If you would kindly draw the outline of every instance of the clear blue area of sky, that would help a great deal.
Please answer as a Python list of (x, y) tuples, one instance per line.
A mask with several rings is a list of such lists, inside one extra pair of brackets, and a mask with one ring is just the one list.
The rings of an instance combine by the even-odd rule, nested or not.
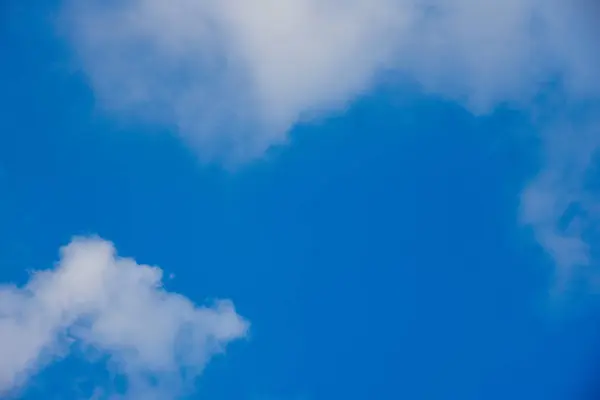
[[(561, 318), (550, 317), (543, 304), (551, 281), (552, 264), (517, 220), (519, 192), (535, 172), (536, 137), (523, 118), (506, 110), (478, 120), (456, 105), (429, 98), (389, 92), (373, 94), (356, 102), (347, 112), (314, 125), (295, 128), (290, 144), (233, 172), (200, 164), (191, 150), (169, 133), (121, 124), (94, 107), (93, 96), (82, 75), (70, 69), (67, 44), (56, 36), (46, 12), (53, 4), (37, 8), (10, 0), (0, 16), (0, 281), (25, 283), (29, 269), (50, 268), (58, 256), (57, 249), (74, 235), (96, 234), (115, 243), (120, 253), (163, 268), (176, 277), (166, 285), (199, 303), (217, 297), (233, 299), (239, 312), (253, 323), (250, 338), (233, 345), (225, 356), (216, 357), (200, 380), (197, 398), (216, 400), (344, 400), (594, 399), (600, 347), (599, 320), (587, 305)], [(74, 381), (96, 373), (99, 380), (108, 379), (99, 367), (86, 369), (73, 360), (55, 365), (35, 378), (24, 398), (29, 399), (73, 398)]]

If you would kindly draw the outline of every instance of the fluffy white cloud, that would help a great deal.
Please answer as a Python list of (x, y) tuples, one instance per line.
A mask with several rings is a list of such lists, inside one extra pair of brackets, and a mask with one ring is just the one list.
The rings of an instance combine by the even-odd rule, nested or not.
[(175, 126), (182, 135), (199, 147), (205, 157), (226, 154), (244, 158), (260, 155), (268, 146), (285, 140), (286, 131), (296, 122), (327, 111), (338, 109), (373, 87), (385, 72), (393, 71), (416, 80), (427, 90), (462, 100), (475, 111), (488, 110), (500, 101), (528, 101), (543, 84), (561, 73), (571, 92), (582, 94), (600, 86), (589, 47), (582, 43), (587, 29), (580, 11), (586, 0), (287, 0), (128, 0), (119, 2), (67, 2), (64, 14), (75, 46), (100, 100), (104, 106)]
[(397, 34), (406, 29), (409, 18), (394, 0), (356, 1), (280, 0), (178, 0), (172, 1), (134, 0), (121, 2), (72, 2), (66, 13), (74, 42), (99, 98), (105, 106), (174, 125), (183, 136), (198, 147), (205, 157), (226, 155), (241, 159), (259, 155), (270, 145), (283, 141), (289, 127), (304, 116), (342, 106), (358, 93), (367, 90), (375, 78), (374, 73), (392, 64)]
[[(199, 150), (202, 158), (229, 157), (237, 161), (261, 155), (269, 146), (286, 141), (286, 131), (294, 124), (344, 107), (351, 101), (384, 81), (389, 73), (418, 83), (424, 91), (459, 101), (475, 113), (488, 112), (504, 102), (538, 115), (555, 113), (572, 114), (581, 104), (600, 98), (600, 50), (597, 43), (600, 9), (594, 0), (156, 0), (93, 1), (83, 2), (65, 0), (64, 16), (72, 41), (101, 105), (124, 114), (170, 126)], [(573, 116), (564, 120), (565, 130), (548, 129), (541, 133), (549, 152), (547, 169), (523, 196), (523, 221), (534, 226), (541, 242), (567, 266), (586, 261), (587, 242), (576, 228), (566, 232), (557, 225), (566, 208), (588, 189), (573, 190), (574, 181), (582, 181), (590, 159), (594, 149), (587, 149), (589, 132), (596, 130), (596, 123), (583, 126)], [(551, 106), (540, 106), (539, 94), (551, 87), (557, 101)], [(556, 152), (556, 144), (567, 135), (573, 144)]]
[[(161, 286), (162, 272), (159, 268), (136, 264), (135, 260), (117, 257), (111, 243), (98, 239), (77, 239), (61, 250), (62, 258), (54, 269), (36, 272), (25, 287), (0, 286), (0, 394), (17, 389), (43, 366), (75, 349), (82, 353), (92, 350), (110, 356), (110, 366), (128, 378), (129, 390), (123, 398), (171, 398), (189, 384), (186, 380), (199, 374), (211, 356), (223, 350), (225, 345), (231, 341), (245, 336), (249, 324), (237, 314), (229, 301), (220, 301), (210, 307), (199, 307), (183, 296), (165, 291)], [(181, 371), (186, 371), (187, 379), (182, 378)]]

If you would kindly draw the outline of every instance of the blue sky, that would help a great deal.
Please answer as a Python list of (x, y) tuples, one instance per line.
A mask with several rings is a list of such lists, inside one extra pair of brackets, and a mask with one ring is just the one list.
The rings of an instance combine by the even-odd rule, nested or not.
[[(0, 129), (0, 281), (20, 287), (0, 289), (0, 386), (20, 399), (145, 398), (282, 400), (359, 399), (596, 399), (600, 394), (596, 383), (600, 346), (595, 284), (594, 134), (597, 112), (594, 89), (568, 78), (570, 71), (584, 72), (595, 57), (560, 53), (564, 82), (534, 90), (514, 76), (523, 59), (498, 70), (484, 68), (483, 52), (475, 65), (452, 64), (450, 73), (414, 73), (440, 54), (420, 55), (398, 69), (413, 80), (370, 86), (390, 60), (362, 55), (373, 39), (391, 54), (398, 43), (379, 43), (382, 32), (352, 28), (357, 47), (322, 63), (306, 61), (305, 36), (295, 31), (288, 37), (302, 55), (301, 72), (315, 64), (324, 68), (289, 80), (288, 70), (260, 38), (246, 46), (260, 49), (264, 66), (251, 57), (253, 90), (240, 83), (234, 96), (226, 83), (243, 75), (220, 72), (210, 84), (211, 68), (198, 71), (183, 62), (181, 75), (161, 75), (172, 67), (156, 66), (157, 76), (135, 78), (123, 75), (132, 50), (126, 46), (123, 64), (102, 64), (133, 33), (115, 28), (115, 37), (77, 29), (104, 24), (123, 9), (81, 10), (66, 1), (37, 2), (35, 7), (10, 0), (0, 8)], [(146, 100), (115, 98), (120, 90), (111, 84), (137, 81)], [(145, 284), (148, 263), (164, 270), (164, 289)], [(247, 33), (271, 20), (255, 1), (258, 18), (234, 26)], [(155, 334), (171, 324), (177, 329), (190, 328), (194, 341)], [(129, 265), (111, 257), (104, 241), (111, 241), (120, 256), (134, 258), (139, 265)], [(507, 17), (521, 11), (489, 1), (486, 6)], [(339, 69), (339, 63), (358, 55), (362, 67)], [(297, 14), (304, 24), (314, 16), (307, 1)], [(455, 1), (478, 18), (482, 9), (465, 0)], [(179, 87), (183, 81), (185, 88), (207, 88), (208, 101)], [(230, 299), (236, 309), (212, 307), (213, 299)], [(347, 80), (330, 89), (322, 86), (332, 75)], [(468, 60), (473, 45), (450, 47)], [(139, 52), (160, 65), (164, 52)], [(75, 237), (93, 238), (71, 244), (72, 253), (58, 254)], [(103, 278), (86, 278), (98, 261)], [(34, 351), (24, 362), (19, 361), (20, 347)], [(56, 271), (35, 281), (34, 269)], [(351, 22), (368, 24), (381, 13), (374, 14)], [(36, 329), (49, 335), (30, 338), (28, 332)], [(213, 355), (211, 342), (227, 348)], [(123, 316), (132, 324), (109, 325)], [(171, 365), (173, 345), (182, 351)], [(165, 110), (166, 98), (180, 108)], [(574, 47), (587, 49), (582, 35)], [(474, 78), (456, 80), (456, 71)], [(487, 38), (511, 39), (496, 32)], [(187, 298), (177, 303), (174, 292)], [(380, 25), (399, 23), (385, 18)], [(372, 3), (385, 8), (387, 0)]]

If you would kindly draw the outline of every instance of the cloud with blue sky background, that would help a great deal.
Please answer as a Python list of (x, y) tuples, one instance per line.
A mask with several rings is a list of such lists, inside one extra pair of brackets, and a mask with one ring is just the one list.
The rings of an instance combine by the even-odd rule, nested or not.
[[(598, 144), (593, 141), (598, 126), (596, 101), (600, 93), (598, 35), (599, 8), (593, 1), (535, 0), (454, 0), (450, 1), (420, 0), (325, 1), (307, 0), (206, 1), (182, 0), (170, 1), (140, 0), (121, 2), (65, 2), (65, 28), (94, 89), (100, 106), (124, 117), (167, 124), (196, 149), (202, 159), (241, 162), (263, 155), (269, 147), (286, 142), (286, 134), (295, 124), (344, 110), (351, 102), (379, 86), (414, 82), (425, 92), (455, 100), (474, 113), (485, 115), (501, 105), (521, 109), (539, 124), (546, 160), (545, 169), (523, 195), (523, 221), (536, 229), (540, 241), (564, 269), (589, 262), (591, 244), (586, 239), (596, 208), (584, 182)], [(558, 228), (560, 216), (574, 203), (581, 205), (592, 218), (579, 216), (569, 229)]]
[[(190, 383), (182, 379), (181, 371), (185, 370), (189, 380), (200, 373), (211, 355), (222, 351), (227, 342), (244, 337), (248, 328), (246, 321), (236, 313), (232, 303), (225, 301), (218, 302), (212, 307), (198, 307), (183, 296), (165, 291), (162, 287), (162, 272), (159, 268), (137, 264), (134, 260), (117, 257), (111, 243), (98, 239), (77, 239), (61, 250), (61, 259), (54, 269), (36, 272), (24, 288), (7, 286), (0, 288), (0, 350), (2, 357), (0, 364), (0, 392), (5, 393), (18, 388), (47, 363), (65, 356), (73, 345), (83, 354), (108, 353), (110, 367), (127, 377), (130, 385), (127, 398), (152, 399), (169, 398), (185, 393)], [(111, 398), (117, 398), (115, 394), (108, 393)]]
[[(519, 212), (514, 222), (531, 229), (539, 244), (554, 262), (552, 287), (563, 289), (583, 275), (589, 287), (597, 290), (598, 278), (595, 268), (600, 258), (600, 201), (597, 194), (597, 155), (600, 143), (600, 6), (592, 0), (131, 0), (87, 1), (63, 0), (54, 9), (53, 20), (57, 35), (69, 51), (69, 64), (81, 72), (94, 97), (94, 109), (129, 128), (165, 129), (188, 147), (202, 166), (211, 164), (238, 171), (268, 156), (271, 150), (292, 145), (289, 132), (300, 127), (315, 126), (328, 118), (343, 115), (352, 105), (378, 90), (408, 91), (459, 106), (474, 117), (494, 115), (500, 108), (514, 111), (535, 128), (540, 170), (519, 192)], [(253, 321), (235, 308), (236, 299), (215, 301), (205, 305), (165, 287), (162, 269), (118, 256), (114, 244), (99, 237), (78, 237), (61, 249), (57, 264), (32, 272), (25, 284), (0, 286), (0, 393), (18, 397), (39, 372), (74, 353), (91, 363), (101, 353), (110, 372), (127, 378), (126, 390), (96, 387), (92, 399), (176, 399), (193, 393), (195, 383), (213, 357), (224, 352), (230, 343), (247, 338)]]

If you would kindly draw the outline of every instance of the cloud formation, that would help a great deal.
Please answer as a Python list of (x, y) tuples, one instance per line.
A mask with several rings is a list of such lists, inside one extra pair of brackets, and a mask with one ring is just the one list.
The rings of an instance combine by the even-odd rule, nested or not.
[[(559, 114), (564, 117), (557, 126), (543, 128), (541, 135), (546, 151), (546, 168), (523, 196), (522, 221), (533, 226), (541, 243), (565, 266), (589, 262), (589, 242), (581, 227), (560, 227), (564, 212), (574, 203), (588, 203), (589, 189), (575, 183), (584, 181), (596, 148), (588, 140), (598, 126), (591, 117), (585, 126), (575, 110), (600, 98), (600, 51), (596, 39), (599, 33), (600, 8), (594, 0), (170, 0), (140, 0), (79, 2), (66, 0), (63, 14), (75, 48), (101, 104), (115, 112), (172, 127), (206, 159), (226, 157), (239, 161), (259, 156), (272, 145), (285, 142), (287, 131), (295, 124), (343, 108), (393, 75), (418, 84), (423, 91), (458, 101), (476, 114), (489, 112), (504, 103), (535, 116)], [(550, 91), (555, 99), (551, 106), (538, 100)], [(568, 135), (571, 145), (561, 148), (560, 142)]]
[(35, 373), (49, 363), (74, 352), (85, 354), (91, 351), (108, 356), (111, 369), (127, 378), (128, 388), (127, 393), (105, 393), (107, 398), (173, 398), (184, 390), (193, 378), (199, 374), (212, 355), (222, 351), (229, 342), (244, 337), (249, 324), (236, 313), (231, 301), (219, 301), (211, 307), (199, 307), (183, 296), (165, 291), (161, 286), (162, 272), (159, 268), (137, 264), (134, 260), (117, 257), (111, 243), (99, 239), (79, 238), (61, 250), (61, 259), (54, 269), (36, 272), (24, 287), (0, 286), (0, 395), (19, 388)]
[(394, 72), (415, 80), (426, 90), (460, 100), (476, 111), (488, 110), (500, 102), (521, 102), (530, 100), (541, 86), (560, 75), (571, 93), (582, 95), (599, 89), (596, 68), (590, 62), (590, 49), (582, 42), (587, 30), (580, 12), (588, 0), (342, 0), (175, 0), (167, 2), (155, 0), (127, 0), (119, 2), (67, 2), (64, 15), (75, 47), (100, 101), (104, 106), (173, 126), (206, 156), (233, 152), (241, 158), (259, 155), (271, 145), (284, 141), (287, 130), (296, 123), (322, 113), (342, 108), (359, 95), (372, 89), (386, 72)]

